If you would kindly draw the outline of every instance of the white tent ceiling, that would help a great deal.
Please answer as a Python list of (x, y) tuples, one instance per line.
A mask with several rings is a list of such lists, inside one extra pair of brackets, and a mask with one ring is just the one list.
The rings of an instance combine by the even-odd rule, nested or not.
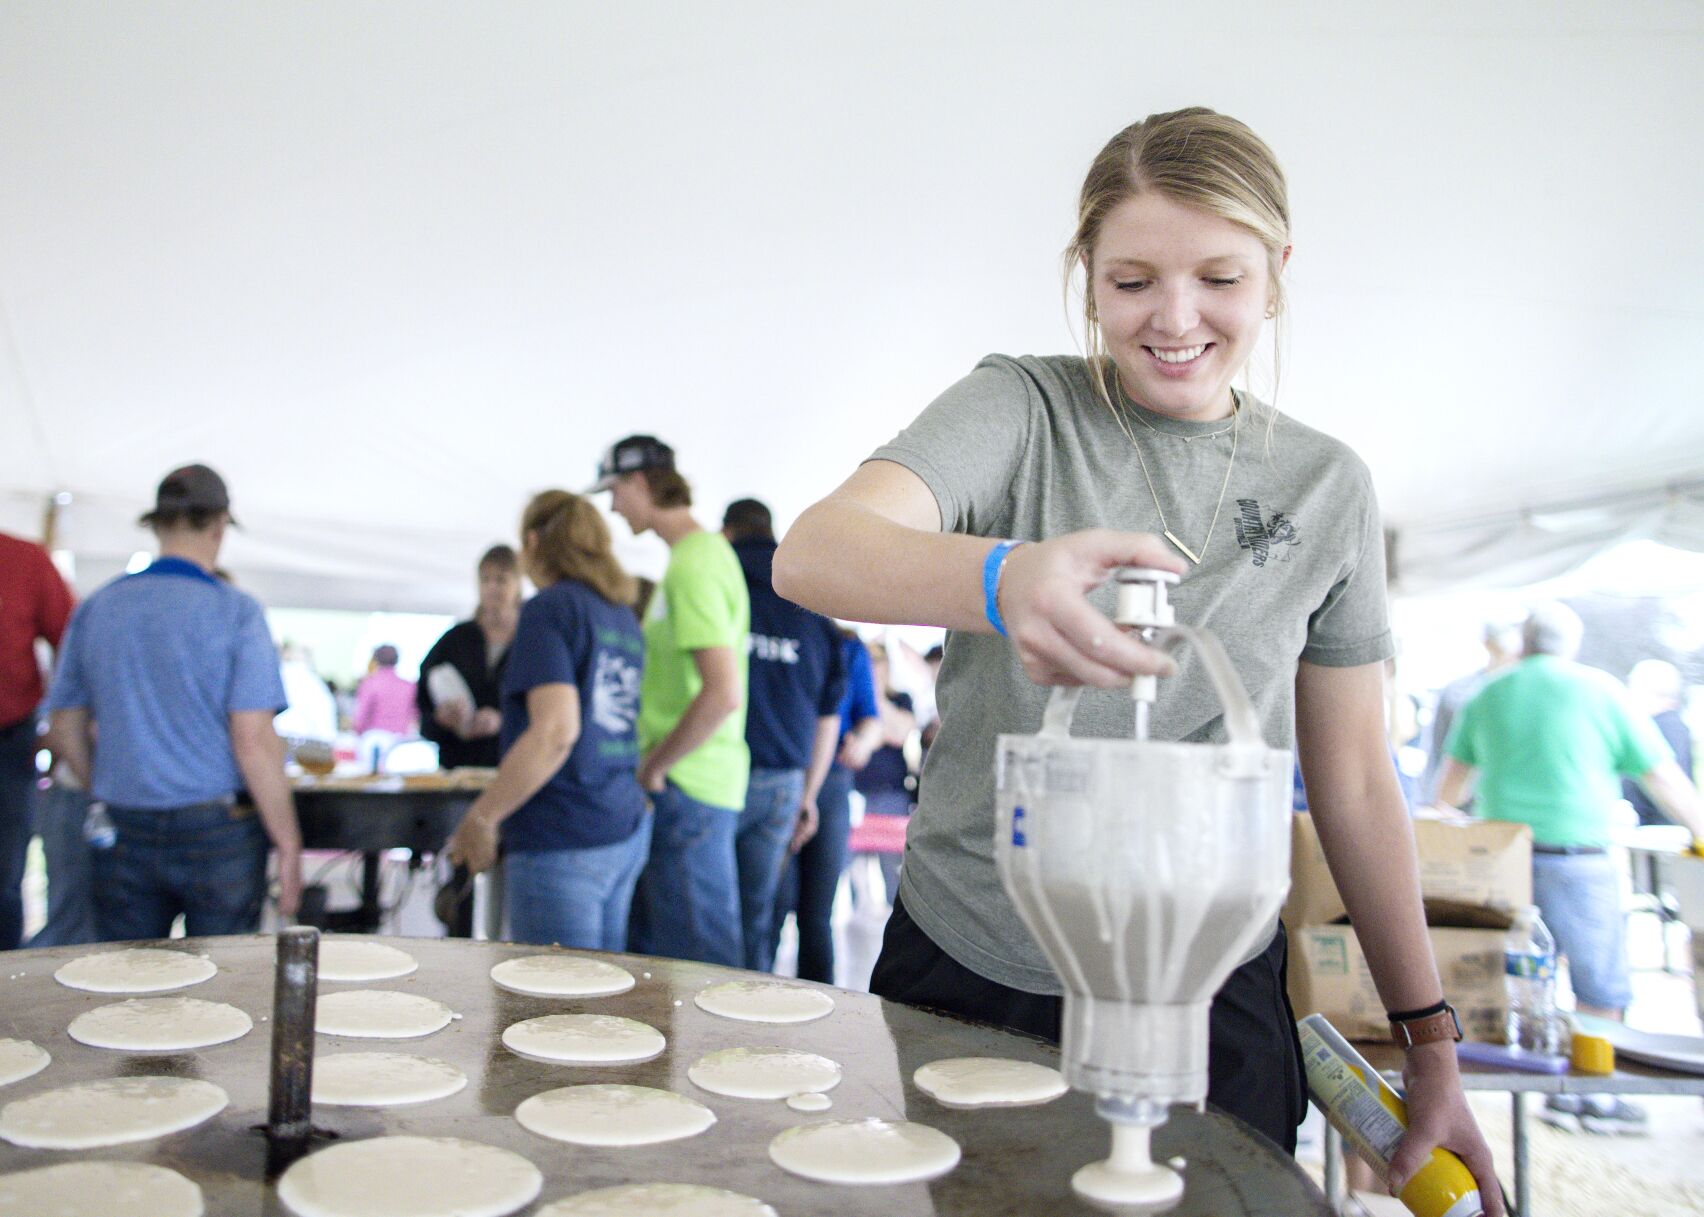
[(72, 492), (62, 531), (86, 584), (143, 544), (131, 522), (168, 466), (200, 458), (225, 472), (246, 530), (227, 551), (237, 577), (272, 603), (456, 610), (471, 597), (467, 567), (486, 542), (508, 535), (530, 490), (588, 482), (598, 450), (621, 433), (650, 429), (675, 444), (710, 516), (731, 496), (758, 494), (789, 519), (985, 353), (1070, 350), (1057, 273), (1082, 169), (1114, 129), (1151, 111), (1204, 103), (1248, 120), (1286, 162), (1296, 224), (1292, 321), (1278, 404), (1353, 444), (1371, 463), (1390, 525), (1405, 529), (1695, 475), (1704, 468), (1704, 224), (1704, 6), (1693, 0), (1488, 5), (1481, 3), (723, 3), (6, 3), (0, 28), (0, 526), (34, 536), (46, 494)]

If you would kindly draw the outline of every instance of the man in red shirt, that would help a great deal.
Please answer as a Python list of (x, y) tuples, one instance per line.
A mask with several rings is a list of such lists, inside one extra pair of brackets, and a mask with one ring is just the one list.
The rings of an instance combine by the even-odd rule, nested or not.
[(44, 549), (36, 544), (0, 532), (0, 951), (19, 947), (23, 928), (21, 888), (27, 846), (32, 832), (32, 794), (36, 778), (34, 757), (37, 751), (37, 709), (45, 691), (34, 644), (40, 638), (57, 650), (72, 608), (72, 595)]

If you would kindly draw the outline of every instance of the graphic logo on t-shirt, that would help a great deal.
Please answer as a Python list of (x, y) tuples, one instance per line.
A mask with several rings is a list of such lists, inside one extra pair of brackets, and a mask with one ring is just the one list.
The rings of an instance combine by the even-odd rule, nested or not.
[(594, 669), (590, 713), (592, 720), (605, 731), (615, 735), (622, 735), (632, 731), (637, 717), (641, 676), (640, 669), (618, 653), (601, 649), (597, 654)]
[(790, 665), (799, 664), (801, 656), (801, 644), (800, 639), (752, 633), (748, 635), (747, 645), (748, 655), (759, 660)]
[(1291, 558), (1288, 550), (1300, 544), (1297, 526), (1284, 511), (1276, 511), (1264, 522), (1258, 501), (1254, 499), (1238, 499), (1239, 512), (1235, 525), (1238, 547), (1252, 552), (1252, 565), (1262, 568), (1275, 553), (1278, 561), (1286, 562)]

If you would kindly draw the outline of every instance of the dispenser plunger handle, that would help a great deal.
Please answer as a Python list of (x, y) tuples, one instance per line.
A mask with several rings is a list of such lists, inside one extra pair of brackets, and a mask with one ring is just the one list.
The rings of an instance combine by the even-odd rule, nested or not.
[[(1153, 643), (1156, 631), (1175, 625), (1175, 615), (1169, 601), (1168, 588), (1177, 584), (1179, 576), (1172, 572), (1155, 568), (1125, 567), (1116, 571), (1117, 597), (1114, 619), (1119, 626), (1135, 630), (1144, 642)], [(1131, 691), (1135, 704), (1135, 722), (1134, 737), (1139, 740), (1147, 740), (1149, 709), (1157, 699), (1158, 685), (1156, 676), (1143, 674), (1133, 678)]]

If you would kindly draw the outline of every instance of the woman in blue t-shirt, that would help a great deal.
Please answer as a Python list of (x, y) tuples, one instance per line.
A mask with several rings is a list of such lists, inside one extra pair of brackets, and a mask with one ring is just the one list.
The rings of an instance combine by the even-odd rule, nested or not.
[(535, 495), (521, 518), (521, 567), (541, 591), (522, 608), (502, 687), (501, 759), (496, 777), (470, 808), (447, 848), (450, 858), (476, 874), (495, 863), (500, 841), (505, 860), (505, 896), (513, 941), (624, 951), (630, 900), (649, 851), (650, 819), (636, 775), (638, 698), (644, 645), (633, 606), (637, 585), (614, 558), (607, 526), (589, 501), (560, 489)]

